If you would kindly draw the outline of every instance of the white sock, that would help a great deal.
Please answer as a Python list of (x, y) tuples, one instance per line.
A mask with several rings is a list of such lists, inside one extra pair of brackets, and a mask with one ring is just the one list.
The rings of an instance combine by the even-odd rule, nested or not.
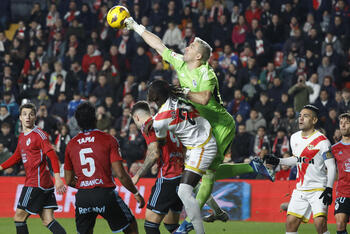
[(329, 230), (327, 230), (327, 231), (322, 234), (330, 234)]
[(201, 216), (199, 205), (198, 203), (192, 194), (193, 192), (193, 187), (190, 185), (182, 183), (180, 183), (178, 191), (178, 194), (185, 208), (186, 212), (192, 223), (196, 232), (196, 234), (204, 234), (204, 227)]
[(286, 234), (298, 234), (298, 232), (286, 232)]

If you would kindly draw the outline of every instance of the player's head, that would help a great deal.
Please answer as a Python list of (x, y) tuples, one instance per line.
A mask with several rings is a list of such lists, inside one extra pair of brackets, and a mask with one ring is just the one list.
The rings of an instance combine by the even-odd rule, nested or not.
[(22, 128), (25, 129), (31, 129), (34, 127), (36, 119), (36, 115), (37, 111), (36, 106), (32, 103), (28, 103), (21, 105), (19, 110), (20, 114), (20, 116), (19, 117), (22, 124)]
[(131, 115), (135, 123), (139, 129), (140, 129), (147, 119), (148, 119), (152, 116), (150, 110), (150, 108), (147, 102), (143, 101), (139, 101), (133, 105), (130, 115)]
[(342, 136), (346, 137), (350, 137), (350, 113), (348, 112), (344, 113), (339, 116), (339, 125), (340, 131)]
[(75, 117), (77, 121), (79, 127), (84, 131), (84, 130), (95, 129), (96, 127), (96, 123), (97, 121), (95, 112), (96, 112), (95, 108), (92, 104), (88, 102), (84, 102), (79, 105), (75, 113)]
[(197, 37), (196, 37), (192, 43), (187, 47), (186, 46), (184, 56), (183, 58), (185, 62), (189, 62), (198, 61), (201, 63), (206, 63), (209, 59), (211, 55), (212, 49), (208, 43), (201, 39)]
[(299, 123), (299, 129), (306, 132), (307, 131), (314, 129), (318, 121), (318, 117), (319, 109), (316, 107), (312, 105), (305, 105), (299, 114), (299, 119), (298, 117)]
[(161, 80), (154, 80), (149, 86), (148, 91), (147, 98), (149, 102), (155, 102), (158, 106), (159, 107), (164, 103), (165, 103), (168, 98), (172, 96), (172, 97), (176, 97), (175, 91), (175, 87), (171, 86), (167, 81)]

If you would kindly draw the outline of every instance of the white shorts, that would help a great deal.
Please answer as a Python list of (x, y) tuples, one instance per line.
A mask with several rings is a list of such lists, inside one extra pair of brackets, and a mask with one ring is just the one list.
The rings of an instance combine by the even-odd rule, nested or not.
[(191, 149), (187, 149), (186, 153), (185, 164), (185, 170), (188, 170), (200, 175), (206, 174), (205, 173), (205, 172), (209, 167), (216, 156), (217, 154), (217, 148), (216, 141), (214, 136), (213, 135), (207, 144), (206, 144), (202, 147)]
[(303, 222), (308, 222), (310, 218), (311, 214), (312, 211), (313, 215), (313, 218), (321, 216), (323, 216), (327, 217), (328, 210), (328, 206), (324, 205), (323, 203), (323, 199), (319, 199), (319, 198), (323, 192), (322, 190), (310, 191), (302, 191), (294, 189), (288, 208), (287, 214), (295, 216), (302, 219)]

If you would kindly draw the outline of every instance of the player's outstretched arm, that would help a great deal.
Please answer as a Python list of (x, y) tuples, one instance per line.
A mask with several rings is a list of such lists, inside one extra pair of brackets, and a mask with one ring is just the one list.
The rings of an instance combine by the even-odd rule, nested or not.
[(112, 163), (112, 168), (113, 170), (124, 187), (134, 194), (135, 198), (139, 204), (139, 208), (143, 208), (145, 204), (144, 198), (141, 196), (131, 179), (129, 175), (125, 170), (123, 166), (121, 161), (116, 161)]
[(167, 48), (159, 37), (151, 32), (147, 30), (146, 30), (144, 26), (137, 23), (137, 21), (136, 23), (132, 17), (130, 17), (125, 20), (125, 21), (128, 30), (133, 30), (141, 36), (148, 45), (154, 49), (161, 55), (162, 55), (163, 51)]
[(136, 184), (142, 176), (143, 177), (148, 172), (157, 161), (160, 156), (160, 151), (158, 142), (153, 142), (148, 145), (147, 153), (146, 154), (146, 158), (141, 168), (137, 171), (136, 175), (132, 178), (133, 183)]

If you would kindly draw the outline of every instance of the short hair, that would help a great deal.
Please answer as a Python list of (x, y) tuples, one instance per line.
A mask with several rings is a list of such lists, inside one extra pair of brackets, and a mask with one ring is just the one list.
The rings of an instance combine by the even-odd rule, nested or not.
[(36, 115), (37, 111), (37, 110), (36, 106), (32, 103), (24, 103), (26, 104), (22, 104), (19, 109), (19, 113), (21, 116), (22, 111), (25, 107), (27, 109), (31, 109), (33, 110), (35, 115)]
[(76, 111), (75, 113), (75, 117), (77, 121), (79, 127), (83, 130), (95, 129), (97, 120), (96, 117), (96, 110), (94, 106), (91, 103), (87, 102), (83, 102), (78, 106)]
[(212, 49), (210, 45), (206, 42), (198, 37), (195, 37), (194, 42), (197, 42), (200, 46), (200, 52), (202, 56), (202, 62), (207, 62), (209, 59), (211, 55)]
[(131, 115), (134, 115), (136, 111), (141, 110), (145, 112), (150, 114), (150, 108), (147, 102), (145, 101), (138, 101), (138, 102), (134, 104), (131, 110)]
[(7, 122), (3, 122), (1, 125), (1, 128), (10, 128), (11, 130), (11, 124)]
[(319, 110), (316, 106), (309, 104), (307, 105), (306, 105), (301, 109), (306, 109), (311, 110), (314, 114), (314, 115), (317, 119), (319, 114)]
[(339, 120), (345, 118), (348, 120), (350, 120), (350, 112), (344, 112), (346, 113), (341, 113), (343, 114), (339, 115), (338, 119), (339, 117)]

